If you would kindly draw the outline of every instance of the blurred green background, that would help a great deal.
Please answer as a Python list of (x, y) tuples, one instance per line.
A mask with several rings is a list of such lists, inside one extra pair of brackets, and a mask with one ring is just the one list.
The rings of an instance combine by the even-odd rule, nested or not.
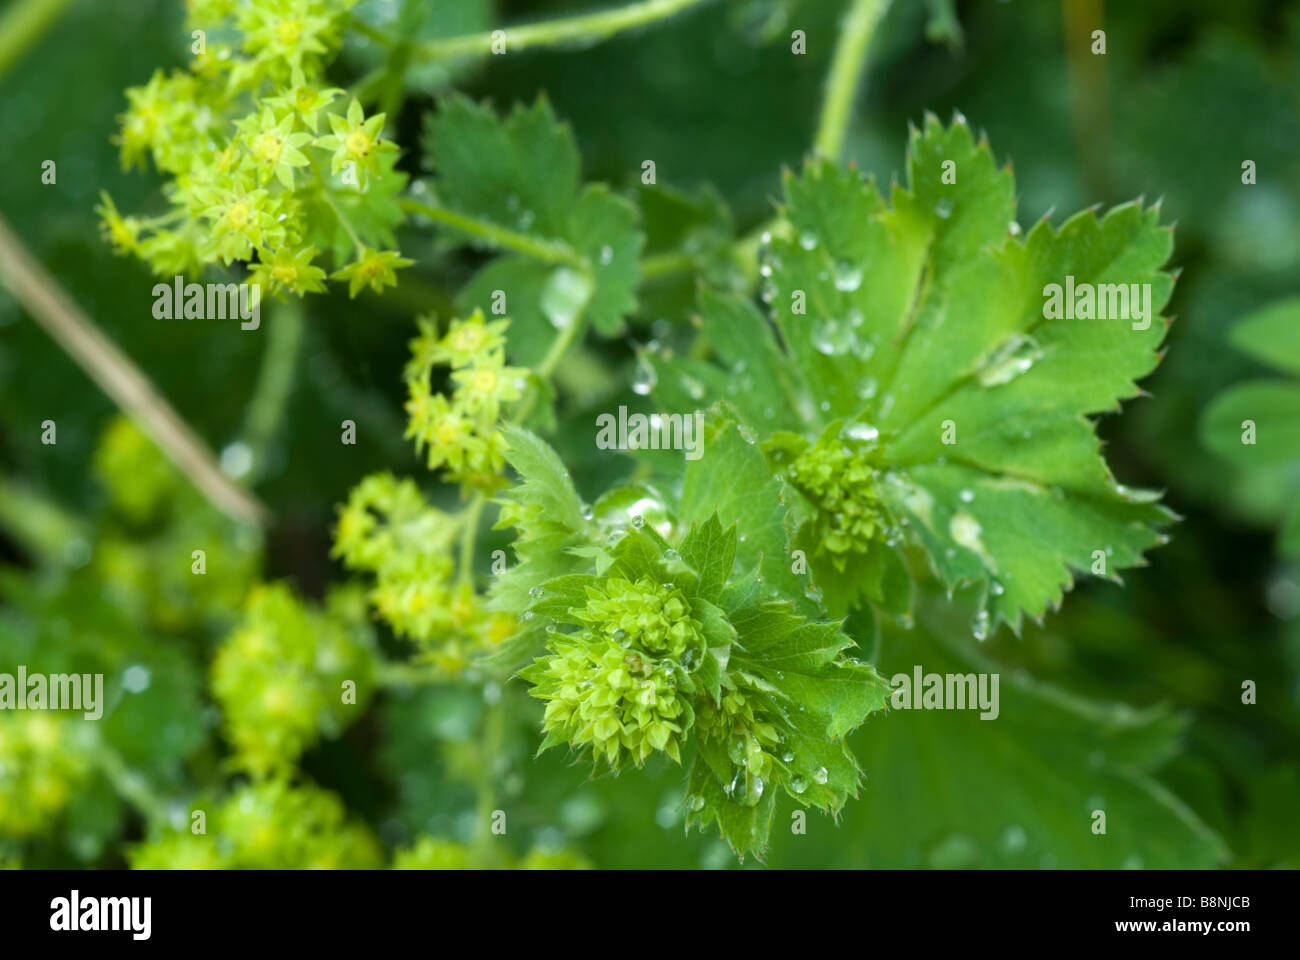
[[(901, 171), (909, 122), (959, 109), (1016, 170), (1021, 225), (1135, 197), (1163, 197), (1163, 220), (1176, 223), (1174, 324), (1166, 358), (1141, 398), (1101, 423), (1111, 465), (1122, 483), (1161, 489), (1183, 521), (1124, 586), (1084, 580), (1058, 613), (1014, 638), (1005, 629), (976, 652), (944, 642), (944, 616), (882, 643), (882, 672), (983, 659), (1004, 671), (1002, 721), (980, 725), (974, 716), (901, 713), (870, 721), (854, 739), (868, 782), (836, 824), (813, 813), (806, 836), (791, 836), (778, 819), (770, 865), (810, 867), (1297, 866), (1300, 854), (1300, 560), (1276, 548), (1277, 519), (1300, 495), (1300, 459), (1264, 473), (1234, 466), (1206, 450), (1197, 424), (1218, 392), (1263, 370), (1224, 339), (1234, 321), (1300, 287), (1300, 3), (1202, 0), (925, 3), (899, 0), (883, 22), (849, 134), (847, 155), (885, 184)], [(410, 224), (398, 239), (417, 264), (389, 296), (308, 298), (305, 340), (256, 491), (276, 516), (264, 542), (237, 533), (123, 431), (113, 442), (113, 405), (0, 286), (0, 670), (95, 663), (106, 673), (115, 706), (96, 744), (75, 745), (74, 723), (60, 729), (60, 753), (116, 756), (79, 779), (13, 747), (0, 747), (0, 859), (31, 865), (119, 866), (151, 815), (167, 819), (227, 783), (219, 716), (206, 686), (207, 667), (254, 579), (285, 580), (310, 598), (346, 576), (328, 557), (334, 508), (362, 476), (384, 468), (434, 486), (405, 440), (401, 372), (416, 313), (445, 307), (477, 262)], [(798, 166), (810, 142), (843, 3), (835, 0), (723, 2), (586, 49), (538, 50), (461, 69), (413, 71), (394, 129), (415, 174), (420, 122), (449, 84), (502, 107), (544, 91), (577, 134), (586, 176), (632, 192), (647, 157), (675, 187), (719, 191), (741, 236), (769, 216), (783, 166)], [(102, 243), (93, 206), (106, 188), (124, 209), (160, 211), (157, 175), (123, 174), (112, 142), (125, 88), (186, 60), (190, 39), (176, 0), (72, 0), (54, 23), (8, 61), (0, 78), (0, 212), (52, 274), (217, 452), (242, 439), (259, 381), (264, 338), (220, 335), (213, 322), (153, 320), (150, 274)], [(539, 709), (510, 684), (511, 720), (491, 757), (479, 748), (485, 690), (471, 678), (459, 686), (383, 689), (357, 723), (307, 752), (302, 769), (391, 847), (428, 835), (465, 840), (473, 833), (484, 775), (509, 815), (511, 849), (566, 848), (595, 866), (724, 867), (736, 862), (720, 839), (683, 834), (680, 771), (665, 766), (593, 781), (556, 751), (534, 761)], [(583, 443), (564, 444), (565, 422), (590, 422), (583, 397), (630, 401), (631, 345), (589, 346), (561, 376), (559, 446), (585, 491), (600, 489), (612, 468)], [(423, 5), (421, 36), (451, 35), (589, 7), (575, 0), (448, 0)], [(645, 296), (633, 341), (685, 325), (689, 297), (659, 287)], [(187, 571), (192, 542), (221, 543), (220, 562), (197, 596)], [(341, 86), (364, 74), (372, 54), (354, 36), (331, 71)], [(75, 785), (46, 805), (54, 812), (22, 828), (17, 806), (65, 781)], [(150, 482), (167, 489), (165, 510), (132, 514), (132, 496)], [(1092, 838), (1086, 812), (1097, 797), (1111, 810), (1112, 836)], [(358, 445), (339, 446), (338, 422), (357, 421)], [(1106, 56), (1089, 55), (1090, 32), (1106, 30)], [(43, 420), (57, 421), (58, 445), (40, 443)], [(806, 31), (807, 55), (790, 55), (793, 29)], [(41, 184), (41, 162), (57, 160), (57, 185)], [(363, 0), (359, 12), (382, 19), (386, 3)], [(1256, 705), (1241, 703), (1242, 681), (1259, 685)], [(1256, 162), (1258, 183), (1242, 185), (1242, 161)], [(390, 657), (403, 647), (381, 635)]]

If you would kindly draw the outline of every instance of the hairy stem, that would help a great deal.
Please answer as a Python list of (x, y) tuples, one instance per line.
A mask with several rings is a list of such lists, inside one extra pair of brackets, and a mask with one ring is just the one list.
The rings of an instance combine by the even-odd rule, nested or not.
[(160, 449), (213, 506), (240, 522), (263, 524), (270, 518), (266, 508), (251, 494), (234, 483), (221, 472), (211, 451), (169, 404), (132, 360), (101, 332), (51, 276), (34, 260), (4, 220), (0, 217), (0, 280), (46, 331), (121, 409), (131, 415)]
[(462, 527), (458, 561), (458, 574), (461, 582), (472, 584), (475, 547), (479, 524), (482, 512), (486, 504), (486, 496), (481, 492), (476, 494), (461, 518)]
[[(691, 8), (701, 6), (712, 0), (644, 0), (621, 7), (569, 17), (503, 28), (507, 52), (517, 52), (530, 47), (547, 46), (577, 42), (586, 44), (603, 41), (622, 32), (666, 19)], [(495, 30), (427, 41), (416, 46), (413, 57), (418, 61), (449, 58), (466, 55), (486, 55), (491, 53)]]
[(302, 344), (304, 327), (304, 311), (300, 300), (292, 299), (274, 309), (270, 320), (267, 343), (255, 390), (246, 414), (244, 438), (252, 452), (252, 474), (249, 480), (254, 482), (263, 476), (270, 446), (280, 426), (292, 388)]
[(854, 99), (866, 64), (869, 47), (876, 28), (889, 5), (889, 0), (853, 0), (842, 24), (827, 79), (824, 99), (818, 128), (814, 142), (814, 150), (819, 154), (833, 160), (840, 160)]
[(547, 263), (570, 265), (584, 269), (588, 267), (586, 260), (566, 244), (555, 241), (541, 240), (444, 207), (405, 197), (399, 200), (400, 207), (407, 212), (421, 215), (485, 242), (492, 247), (510, 249)]

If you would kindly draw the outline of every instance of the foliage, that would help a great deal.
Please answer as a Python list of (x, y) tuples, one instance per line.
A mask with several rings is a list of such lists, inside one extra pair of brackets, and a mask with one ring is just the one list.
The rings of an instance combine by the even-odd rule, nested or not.
[[(1064, 111), (1058, 9), (982, 10), (897, 3), (880, 23), (841, 15), (861, 3), (675, 3), (671, 21), (629, 5), (628, 36), (581, 11), (515, 28), (518, 3), (348, 0), (191, 1), (150, 0), (144, 14), (84, 9), (51, 49), (70, 49), (125, 105), (72, 97), (58, 123), (33, 124), (18, 96), (0, 108), (7, 129), (37, 129), (0, 171), (60, 157), (59, 194), (4, 202), (47, 264), (277, 517), (261, 531), (225, 518), (128, 417), (117, 417), (0, 291), (0, 665), (105, 674), (106, 715), (0, 713), (0, 864), (213, 868), (569, 869), (590, 866), (1177, 867), (1294, 865), (1298, 669), (1296, 530), (1295, 265), (1300, 254), (1293, 158), (1295, 37), (1255, 6), (1216, 28), (1217, 11), (1190, 12), (1186, 42), (1129, 9), (1107, 10), (1114, 141), (1092, 103)], [(159, 333), (137, 309), (155, 278), (248, 280), (278, 300), (256, 334), (188, 318)], [(902, 709), (890, 679), (915, 670), (1002, 677), (998, 715)], [(1150, 285), (1150, 323), (1045, 310), (1048, 285)], [(1258, 151), (1259, 187), (1235, 183), (1240, 160), (1220, 142), (1189, 143), (1189, 102)], [(826, 82), (826, 102), (850, 102), (861, 74), (868, 92), (845, 129), (810, 110), (843, 47), (872, 56)], [(114, 156), (86, 144), (90, 173), (71, 168), (55, 128), (89, 129), (105, 145), (115, 110)], [(157, 71), (80, 49), (86, 29), (149, 50)], [(62, 90), (66, 55), (31, 64), (32, 91)], [(611, 450), (596, 428), (615, 410), (646, 418)], [(1280, 528), (1278, 562), (1229, 517)], [(1227, 338), (1242, 355), (1224, 360), (1216, 323), (1248, 313)], [(1281, 375), (1229, 386), (1251, 359)], [(46, 416), (58, 419), (58, 445), (33, 440)], [(492, 30), (505, 22), (508, 56), (491, 56)], [(993, 130), (1000, 158), (956, 106)], [(793, 27), (807, 31), (809, 55), (791, 54)], [(1259, 682), (1258, 705), (1241, 702), (1242, 678)], [(1109, 836), (1089, 830), (1095, 810), (1108, 814)]]

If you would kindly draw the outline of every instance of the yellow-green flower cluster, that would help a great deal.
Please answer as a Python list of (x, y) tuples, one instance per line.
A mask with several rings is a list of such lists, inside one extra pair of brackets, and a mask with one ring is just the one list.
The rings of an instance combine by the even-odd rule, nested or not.
[[(406, 406), (410, 419), (406, 437), (415, 439), (417, 451), (425, 451), (430, 470), (441, 469), (464, 488), (492, 493), (503, 484), (505, 441), (498, 422), (504, 405), (520, 399), (528, 371), (506, 366), (502, 333), (510, 321), (486, 322), (480, 310), (464, 320), (453, 320), (445, 336), (439, 337), (432, 323), (421, 320), (421, 335), (411, 342), (412, 356), (405, 372), (409, 396)], [(430, 378), (438, 365), (451, 366), (454, 389), (450, 398), (434, 389)]]
[(279, 778), (244, 786), (207, 812), (206, 833), (175, 832), (159, 835), (131, 850), (128, 859), (134, 869), (369, 869), (381, 865), (382, 855), (378, 842), (368, 829), (347, 819), (345, 809), (338, 796), (310, 785), (294, 786)]
[(228, 738), (236, 750), (236, 763), (259, 776), (286, 769), (323, 733), (335, 734), (359, 714), (371, 691), (374, 657), (367, 633), (346, 593), (336, 594), (327, 613), (310, 609), (282, 584), (255, 587), (250, 597), (241, 626), (220, 646), (212, 665), (212, 689), (224, 712)]
[(48, 830), (81, 788), (91, 771), (90, 751), (76, 731), (81, 721), (39, 712), (0, 711), (0, 835), (22, 837), (40, 834)]
[(867, 553), (873, 542), (884, 538), (887, 519), (879, 490), (879, 473), (871, 449), (857, 444), (848, 438), (825, 435), (797, 455), (786, 471), (787, 479), (817, 507), (816, 534), (819, 548), (830, 554), (837, 569), (844, 570), (850, 555)]
[[(348, 282), (352, 295), (368, 285), (377, 291), (395, 282), (394, 269), (411, 263), (394, 251), (378, 250), (369, 245), (386, 237), (389, 224), (362, 237), (344, 211), (347, 196), (366, 203), (371, 182), (378, 176), (399, 189), (404, 176), (392, 170), (397, 146), (381, 138), (385, 115), (366, 116), (358, 100), (339, 100), (344, 91), (322, 85), (324, 64), (337, 53), (353, 0), (261, 0), (257, 4), (197, 0), (189, 5), (191, 26), (198, 32), (190, 71), (156, 72), (145, 85), (128, 89), (118, 140), (125, 169), (149, 161), (171, 178), (164, 189), (171, 211), (154, 219), (121, 215), (107, 194), (99, 210), (104, 232), (118, 253), (142, 256), (160, 277), (199, 272), (206, 263), (249, 262), (253, 281), (268, 295), (320, 293), (327, 272), (314, 262), (321, 247), (336, 246), (339, 236), (350, 237), (356, 258), (332, 275)], [(320, 116), (326, 116), (331, 133), (320, 135)], [(320, 162), (329, 155), (329, 175)]]
[(588, 601), (584, 609), (575, 611), (576, 616), (595, 630), (625, 646), (637, 648), (654, 657), (669, 657), (679, 662), (689, 649), (699, 653), (704, 644), (699, 624), (691, 615), (689, 604), (679, 589), (657, 583), (646, 576), (634, 583), (611, 576), (596, 586), (587, 588)]
[(656, 750), (661, 750), (680, 763), (680, 738), (693, 720), (692, 708), (676, 689), (675, 677), (667, 668), (609, 639), (586, 633), (571, 636), (553, 635), (551, 646), (555, 653), (539, 658), (520, 674), (533, 684), (532, 695), (547, 701), (544, 719), (546, 738), (543, 748), (562, 741), (580, 749), (590, 747), (595, 759), (603, 759), (616, 770), (629, 758), (638, 767)]
[(468, 582), (453, 583), (452, 546), (460, 530), (457, 519), (429, 505), (413, 481), (385, 473), (369, 476), (355, 487), (340, 512), (333, 553), (351, 569), (373, 574), (376, 582), (368, 594), (372, 605), (397, 634), (414, 639), (425, 648), (427, 659), (449, 672), (463, 669), (477, 653), (496, 645), (516, 632), (516, 619), (508, 614), (487, 611)]
[[(109, 510), (105, 526), (97, 535), (92, 563), (96, 574), (111, 588), (122, 606), (167, 631), (184, 630), (202, 619), (226, 621), (242, 601), (259, 564), (260, 537), (222, 515), (203, 499), (130, 419), (115, 416), (106, 427), (94, 454), (94, 472), (108, 495)], [(205, 572), (201, 577), (192, 572), (196, 546), (205, 552)]]
[(734, 799), (751, 806), (757, 804), (775, 769), (776, 759), (772, 749), (781, 743), (777, 727), (763, 718), (761, 710), (756, 710), (752, 694), (748, 694), (737, 688), (723, 691), (720, 707), (705, 699), (697, 714), (696, 728), (701, 738), (717, 741), (724, 745), (737, 773), (736, 781), (723, 787)]

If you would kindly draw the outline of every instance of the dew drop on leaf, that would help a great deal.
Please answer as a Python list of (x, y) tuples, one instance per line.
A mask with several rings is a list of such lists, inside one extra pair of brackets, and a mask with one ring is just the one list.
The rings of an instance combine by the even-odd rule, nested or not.
[(562, 266), (555, 269), (546, 280), (540, 296), (540, 307), (550, 323), (558, 329), (564, 329), (571, 325), (585, 307), (591, 296), (593, 289), (592, 281), (587, 274), (569, 267)]
[(632, 385), (633, 392), (642, 396), (648, 395), (657, 383), (657, 376), (653, 367), (646, 358), (643, 356), (638, 358), (635, 375)]
[(852, 292), (857, 290), (861, 285), (863, 273), (862, 268), (848, 261), (841, 261), (836, 264), (834, 272), (834, 284), (837, 289), (843, 292)]

